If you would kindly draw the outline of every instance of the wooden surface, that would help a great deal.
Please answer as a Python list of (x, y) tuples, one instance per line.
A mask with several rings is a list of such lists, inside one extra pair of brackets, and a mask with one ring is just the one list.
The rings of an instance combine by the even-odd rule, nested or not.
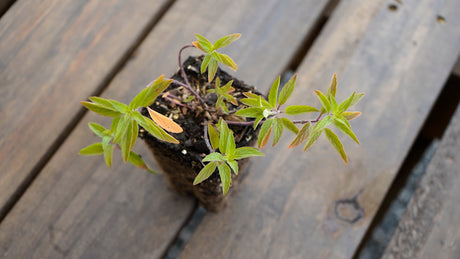
[(386, 250), (384, 258), (460, 258), (460, 218), (460, 192), (458, 187), (460, 184), (460, 177), (459, 173), (460, 163), (460, 108), (458, 108), (444, 136), (435, 156), (431, 162), (425, 174), (422, 179), (414, 196), (411, 200)]
[[(407, 1), (395, 12), (388, 9), (387, 4), (375, 1), (347, 1), (341, 2), (298, 71), (300, 76), (298, 84), (304, 87), (296, 91), (294, 101), (301, 101), (315, 89), (326, 87), (332, 73), (337, 72), (339, 83), (338, 94), (342, 99), (348, 93), (356, 89), (366, 92), (366, 97), (357, 108), (365, 115), (352, 123), (362, 144), (358, 147), (345, 140), (345, 147), (349, 154), (349, 163), (346, 167), (324, 140), (309, 152), (299, 155), (294, 155), (297, 151), (284, 149), (291, 139), (286, 139), (274, 150), (267, 150), (268, 155), (253, 162), (250, 173), (236, 194), (230, 200), (230, 206), (220, 214), (208, 214), (193, 235), (182, 254), (183, 258), (318, 258), (350, 258), (353, 254), (371, 221), (407, 153), (460, 51), (459, 17), (454, 13), (460, 8), (460, 4), (457, 0), (447, 1), (426, 0), (422, 1)], [(349, 199), (363, 190), (356, 200), (366, 216), (353, 224), (344, 221), (336, 214), (334, 204), (341, 199)], [(436, 15), (441, 13), (448, 22), (442, 25), (436, 21)], [(217, 239), (226, 240), (221, 242), (212, 242)]]
[[(0, 254), (16, 257), (94, 256), (101, 257), (151, 256), (160, 257), (192, 211), (194, 204), (192, 200), (171, 193), (162, 177), (154, 177), (142, 171), (118, 164), (110, 171), (100, 158), (85, 158), (77, 155), (79, 149), (97, 139), (88, 131), (87, 122), (101, 119), (91, 114), (83, 119), (53, 157), (14, 208), (0, 225)], [(326, 3), (321, 1), (285, 1), (281, 7), (277, 1), (260, 1), (256, 2), (238, 1), (215, 3), (211, 1), (177, 1), (150, 34), (137, 51), (136, 55), (116, 77), (105, 92), (104, 96), (125, 101), (130, 99), (151, 80), (162, 73), (172, 74), (177, 66), (177, 53), (180, 47), (194, 39), (194, 32), (202, 33), (214, 39), (224, 32), (240, 32), (246, 36), (228, 51), (237, 61), (240, 68), (250, 74), (246, 82), (260, 84), (259, 89), (267, 90), (273, 79), (282, 72), (296, 48), (315, 23)], [(265, 53), (270, 53), (277, 63), (259, 62)], [(220, 20), (223, 13), (210, 14), (209, 10), (225, 10), (226, 20)], [(261, 10), (249, 20), (248, 10)], [(284, 30), (283, 28), (299, 23), (295, 30)], [(193, 10), (195, 16), (187, 17), (182, 14)], [(84, 99), (73, 96), (71, 100), (78, 101)], [(251, 52), (254, 59), (244, 58)], [(235, 49), (244, 49), (242, 53), (236, 53)], [(220, 21), (213, 27), (214, 20)], [(127, 236), (135, 237), (127, 241)], [(29, 249), (24, 249), (24, 242)], [(240, 78), (245, 79), (243, 72)], [(276, 16), (276, 21), (270, 20)]]
[[(460, 52), (460, 2), (452, 0), (373, 1), (341, 0), (318, 37), (314, 35), (328, 6), (337, 1), (305, 0), (278, 1), (274, 0), (244, 1), (183, 0), (169, 1), (94, 1), (88, 2), (47, 0), (39, 4), (34, 0), (18, 0), (0, 20), (0, 189), (0, 206), (6, 216), (0, 224), (0, 258), (54, 258), (59, 257), (108, 258), (160, 258), (194, 211), (195, 200), (172, 193), (162, 176), (153, 176), (117, 161), (110, 171), (99, 157), (85, 158), (76, 155), (80, 148), (97, 140), (87, 129), (87, 122), (102, 119), (89, 113), (79, 120), (80, 101), (106, 87), (103, 96), (127, 102), (149, 82), (161, 74), (170, 75), (177, 69), (177, 49), (193, 40), (195, 32), (213, 39), (229, 33), (240, 32), (244, 36), (225, 50), (239, 64), (239, 71), (232, 74), (265, 92), (276, 77), (300, 59), (298, 86), (291, 102), (314, 103), (313, 89), (326, 90), (333, 72), (339, 75), (339, 100), (354, 90), (366, 92), (366, 97), (358, 107), (365, 115), (351, 124), (363, 145), (357, 146), (342, 136), (350, 162), (346, 167), (324, 140), (306, 153), (286, 148), (291, 138), (283, 138), (276, 148), (264, 150), (266, 157), (253, 159), (243, 182), (230, 198), (229, 206), (219, 214), (206, 214), (181, 255), (185, 258), (347, 258), (353, 255), (456, 60)], [(334, 212), (337, 201), (351, 198), (359, 192), (356, 201), (364, 212), (364, 217), (351, 225)], [(156, 167), (143, 143), (135, 147)], [(27, 181), (33, 181), (22, 197), (10, 208)], [(307, 45), (313, 38), (315, 43), (304, 58)], [(445, 23), (439, 22), (438, 16), (443, 16)], [(395, 5), (397, 10), (390, 10), (389, 5)]]
[[(98, 91), (102, 84), (118, 64), (148, 24), (156, 16), (167, 1), (155, 1), (151, 3), (143, 0), (127, 1), (95, 1), (87, 2), (68, 0), (58, 1), (54, 0), (40, 1), (18, 0), (0, 20), (0, 109), (2, 113), (0, 120), (0, 155), (1, 159), (0, 170), (0, 215), (4, 213), (5, 207), (16, 194), (37, 172), (55, 147), (69, 132), (69, 126), (82, 109), (79, 100), (84, 100), (90, 95)], [(130, 19), (119, 19), (123, 17)]]

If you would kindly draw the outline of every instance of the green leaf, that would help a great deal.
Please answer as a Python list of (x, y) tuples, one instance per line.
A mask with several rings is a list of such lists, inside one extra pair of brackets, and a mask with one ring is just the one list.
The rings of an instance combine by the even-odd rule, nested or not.
[(215, 42), (213, 46), (214, 50), (219, 49), (217, 48), (222, 48), (228, 45), (237, 40), (241, 37), (241, 34), (239, 33), (235, 33), (223, 37), (219, 39)]
[(236, 160), (254, 156), (264, 156), (264, 153), (253, 147), (242, 147), (236, 149), (234, 154), (233, 157)]
[(172, 143), (177, 144), (179, 143), (179, 141), (167, 133), (160, 127), (157, 125), (151, 120), (142, 115), (139, 112), (135, 111), (132, 113), (133, 119), (137, 121), (142, 128), (143, 128), (153, 136), (161, 140)]
[(198, 42), (204, 50), (205, 52), (209, 52), (213, 49), (213, 45), (209, 40), (202, 36), (196, 33), (195, 34)]
[(283, 126), (295, 134), (296, 134), (300, 131), (299, 130), (295, 124), (290, 120), (286, 118), (280, 118), (280, 122), (284, 125)]
[(337, 86), (337, 78), (336, 74), (334, 74), (327, 92), (327, 96), (331, 96), (335, 97), (336, 96)]
[(264, 121), (259, 132), (258, 139), (258, 146), (259, 148), (263, 148), (268, 140), (268, 139), (270, 135), (273, 122), (273, 118), (272, 118)]
[(219, 173), (222, 183), (223, 194), (225, 195), (228, 191), (231, 183), (231, 171), (227, 164), (225, 163), (219, 163), (217, 167), (218, 167)]
[(317, 131), (313, 131), (310, 135), (304, 147), (303, 151), (305, 151), (309, 148), (315, 143), (322, 133), (323, 133), (324, 129), (323, 130)]
[(285, 112), (288, 115), (296, 115), (304, 113), (313, 112), (319, 112), (319, 110), (317, 108), (309, 106), (303, 105), (293, 105), (286, 107)]
[(322, 106), (326, 112), (330, 112), (331, 110), (331, 105), (328, 99), (321, 91), (317, 90), (315, 92)]
[(283, 131), (283, 125), (281, 121), (277, 118), (274, 118), (273, 123), (273, 128), (274, 136), (272, 145), (273, 147), (278, 143)]
[(111, 125), (111, 134), (114, 134), (115, 133), (118, 126), (118, 124), (121, 118), (121, 116), (113, 118)]
[(236, 144), (234, 138), (233, 132), (230, 129), (229, 132), (227, 139), (226, 151), (225, 155), (226, 154), (230, 156), (233, 156), (234, 153), (236, 148)]
[(359, 141), (356, 136), (352, 130), (350, 125), (348, 121), (343, 117), (339, 116), (341, 117), (335, 117), (333, 123), (338, 129), (355, 141), (356, 143), (360, 144)]
[(257, 117), (256, 116), (253, 126), (253, 128), (256, 129), (259, 124), (264, 118), (264, 116), (262, 115)]
[(120, 112), (105, 108), (104, 106), (90, 102), (82, 101), (81, 104), (88, 109), (96, 113), (104, 116), (115, 117), (122, 115)]
[(226, 121), (221, 118), (219, 122), (220, 122), (220, 128), (219, 145), (219, 149), (221, 152), (222, 153), (227, 154), (227, 148), (230, 131), (226, 122)]
[(124, 115), (126, 116), (121, 117), (119, 121), (116, 129), (114, 133), (114, 138), (113, 142), (121, 145), (122, 139), (126, 138), (127, 133), (130, 123), (130, 116)]
[(238, 164), (235, 160), (230, 160), (232, 161), (227, 161), (227, 163), (231, 168), (236, 175), (238, 175), (238, 169), (239, 171)]
[(273, 109), (274, 108), (275, 108), (277, 103), (277, 99), (279, 86), (280, 82), (280, 76), (278, 76), (273, 83), (270, 89), (269, 96), (268, 95), (268, 100)]
[(129, 112), (129, 109), (127, 105), (123, 103), (119, 102), (115, 100), (107, 99), (99, 97), (93, 96), (94, 97), (89, 97), (90, 100), (95, 103), (103, 106), (108, 109), (109, 109), (120, 112), (121, 113), (125, 113)]
[(194, 185), (196, 185), (202, 182), (207, 179), (212, 175), (215, 170), (217, 166), (217, 163), (213, 162), (209, 163), (199, 172), (199, 173), (195, 178), (193, 184)]
[(210, 82), (214, 79), (218, 66), (218, 61), (212, 58), (209, 63), (208, 68), (208, 82)]
[(137, 94), (133, 99), (129, 105), (129, 109), (131, 110), (136, 109), (140, 107), (145, 107), (150, 106), (161, 93), (169, 86), (172, 81), (172, 79), (164, 80), (164, 75), (162, 75), (156, 79), (150, 86), (146, 87)]
[(138, 125), (134, 120), (127, 116), (125, 116), (129, 118), (128, 119), (125, 135), (120, 139), (120, 146), (122, 153), (123, 161), (126, 163), (128, 160), (131, 151), (133, 147), (137, 137), (138, 131)]
[(329, 100), (331, 105), (331, 109), (332, 113), (337, 113), (338, 111), (338, 105), (336, 100), (334, 96), (330, 95), (329, 98)]
[(238, 67), (236, 63), (234, 62), (232, 58), (231, 58), (227, 55), (219, 53), (216, 54), (219, 56), (219, 60), (220, 62), (234, 71), (237, 71)]
[(106, 129), (101, 125), (93, 122), (89, 122), (88, 125), (91, 130), (97, 135), (102, 138), (103, 137), (107, 136), (106, 132), (105, 134)]
[(202, 162), (217, 161), (224, 161), (226, 160), (223, 155), (217, 152), (212, 153), (208, 154), (205, 158), (203, 158)]
[(103, 149), (104, 159), (108, 167), (111, 168), (112, 163), (112, 159), (114, 146), (107, 142), (108, 143), (103, 143)]
[(306, 122), (308, 123), (304, 124), (300, 131), (297, 134), (295, 138), (290, 144), (288, 148), (290, 148), (295, 147), (299, 145), (309, 137), (312, 129), (311, 124), (310, 122)]
[(203, 74), (206, 70), (207, 66), (208, 66), (211, 59), (211, 55), (209, 54), (207, 54), (204, 58), (202, 63), (201, 66), (201, 74)]
[(338, 113), (340, 114), (345, 111), (350, 107), (352, 101), (353, 101), (355, 94), (355, 92), (353, 92), (348, 98), (341, 103), (340, 104), (338, 109)]
[(328, 115), (329, 116), (326, 116), (322, 119), (316, 123), (317, 124), (313, 127), (313, 131), (320, 131), (327, 127), (328, 126), (333, 122), (333, 117)]
[(325, 134), (327, 138), (331, 144), (334, 148), (339, 154), (345, 162), (346, 164), (347, 162), (347, 157), (342, 144), (336, 134), (334, 134), (331, 130), (326, 128), (325, 130)]
[(104, 153), (102, 146), (102, 143), (95, 143), (81, 149), (79, 152), (80, 155), (89, 156), (99, 155)]
[(345, 119), (349, 121), (354, 119), (358, 117), (363, 113), (359, 112), (350, 112), (352, 111), (348, 112), (346, 111), (341, 114)]
[(294, 74), (294, 75), (283, 87), (280, 93), (279, 98), (279, 105), (283, 105), (288, 99), (291, 95), (294, 89), (296, 81), (297, 75), (298, 74)]
[(261, 107), (265, 108), (272, 109), (271, 105), (266, 100), (259, 96), (257, 97), (259, 98), (244, 98), (240, 100), (240, 102), (247, 105), (251, 107)]
[(352, 106), (359, 102), (364, 95), (366, 94), (364, 93), (357, 93), (359, 94), (355, 94), (351, 103), (350, 106)]
[(218, 148), (219, 148), (219, 135), (215, 128), (211, 125), (213, 124), (208, 124), (208, 133), (212, 148), (215, 150)]
[(128, 161), (132, 164), (139, 168), (149, 171), (149, 172), (154, 174), (158, 174), (159, 173), (155, 171), (149, 167), (147, 165), (143, 160), (140, 155), (132, 151), (131, 150)]

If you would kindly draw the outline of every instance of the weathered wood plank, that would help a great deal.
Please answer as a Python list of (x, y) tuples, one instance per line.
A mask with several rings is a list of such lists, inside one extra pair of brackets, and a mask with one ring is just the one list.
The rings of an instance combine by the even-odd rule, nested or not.
[(35, 168), (60, 136), (81, 109), (79, 102), (96, 91), (133, 45), (144, 29), (169, 1), (165, 0), (152, 2), (142, 0), (128, 1), (119, 0), (113, 1), (96, 1), (48, 0), (44, 1), (30, 0), (18, 0), (0, 21), (0, 109), (2, 113), (0, 120), (0, 209), (0, 215), (4, 214), (9, 200), (34, 173)]
[[(361, 141), (359, 148), (343, 136), (350, 163), (346, 167), (324, 139), (308, 153), (298, 154), (299, 150), (286, 150), (290, 139), (284, 139), (278, 148), (268, 150), (265, 158), (253, 159), (251, 171), (234, 196), (230, 198), (228, 208), (220, 213), (206, 215), (182, 254), (183, 258), (349, 258), (354, 252), (370, 223), (412, 143), (455, 62), (460, 50), (459, 16), (460, 2), (455, 0), (443, 1), (432, 0), (416, 1), (404, 1), (395, 12), (387, 8), (391, 1), (341, 1), (335, 12), (299, 69), (298, 87), (293, 101), (313, 101), (312, 90), (327, 87), (332, 74), (337, 72), (339, 80), (339, 100), (355, 89), (366, 92), (368, 96), (356, 107), (365, 115), (352, 123)], [(344, 199), (350, 199), (357, 194), (358, 209), (348, 206), (349, 213), (358, 213), (361, 207), (365, 216), (353, 224), (342, 220), (335, 210), (335, 202)], [(445, 24), (437, 23), (436, 15), (442, 15), (446, 20)]]
[[(70, 257), (100, 257), (105, 258), (122, 257), (159, 257), (192, 210), (193, 201), (170, 192), (162, 176), (155, 177), (126, 165), (115, 164), (112, 171), (108, 170), (100, 158), (83, 158), (76, 155), (80, 148), (96, 140), (88, 131), (86, 123), (97, 118), (88, 114), (72, 133), (0, 226), (0, 255), (6, 254), (12, 257), (51, 257), (63, 255)], [(289, 61), (290, 57), (320, 15), (326, 3), (322, 1), (293, 0), (280, 2), (275, 0), (265, 1), (242, 1), (186, 0), (176, 2), (139, 48), (137, 54), (115, 78), (103, 96), (127, 101), (146, 84), (161, 73), (172, 74), (177, 66), (177, 52), (180, 47), (193, 39), (195, 31), (214, 39), (230, 32), (241, 32), (244, 36), (226, 51), (234, 57), (240, 68), (247, 70), (237, 74), (246, 81), (262, 85), (261, 89), (266, 91), (271, 82)], [(279, 60), (274, 64), (260, 61), (268, 53)], [(145, 158), (151, 158), (142, 148)], [(76, 96), (73, 101), (79, 101)]]
[(397, 229), (387, 247), (383, 258), (460, 258), (460, 227), (460, 192), (458, 187), (460, 183), (460, 105), (451, 122), (433, 159), (430, 163), (425, 174), (422, 179), (417, 190), (408, 205), (406, 211), (400, 221)]

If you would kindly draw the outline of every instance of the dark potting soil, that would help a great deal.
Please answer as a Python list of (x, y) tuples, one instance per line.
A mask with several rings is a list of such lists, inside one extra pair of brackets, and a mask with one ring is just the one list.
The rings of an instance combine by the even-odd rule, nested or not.
[[(204, 165), (200, 162), (209, 152), (204, 139), (204, 128), (208, 122), (217, 123), (220, 114), (217, 110), (212, 112), (204, 110), (196, 100), (188, 102), (181, 101), (192, 99), (191, 93), (182, 86), (172, 83), (165, 91), (166, 95), (160, 97), (149, 107), (160, 113), (171, 118), (183, 128), (184, 132), (176, 134), (170, 133), (181, 143), (173, 144), (159, 140), (141, 129), (139, 136), (144, 139), (168, 178), (170, 184), (174, 189), (183, 194), (193, 194), (203, 206), (212, 211), (220, 209), (224, 204), (222, 193), (221, 181), (217, 169), (210, 178), (193, 187), (193, 180)], [(198, 57), (189, 57), (183, 65), (189, 81), (192, 86), (203, 98), (210, 107), (216, 101), (217, 97), (214, 93), (207, 93), (206, 90), (215, 88), (215, 78), (212, 83), (207, 83), (207, 72), (200, 74), (200, 67), (203, 56)], [(234, 134), (237, 147), (250, 146), (255, 143), (257, 136), (252, 126), (228, 125)], [(232, 79), (235, 90), (232, 94), (237, 100), (244, 98), (243, 92), (259, 94), (254, 87), (248, 86), (241, 81), (234, 78), (224, 71), (218, 69), (216, 75), (221, 81), (221, 87)], [(229, 114), (222, 117), (228, 121), (244, 120), (246, 119), (231, 114), (238, 109), (247, 107), (239, 101), (239, 108), (230, 103)], [(179, 69), (171, 78), (184, 83)], [(243, 159), (239, 161), (240, 172), (242, 173), (247, 160)], [(232, 173), (233, 185), (237, 182), (238, 177)], [(145, 107), (141, 112), (145, 116), (150, 117)], [(181, 103), (186, 106), (182, 106), (176, 103)]]

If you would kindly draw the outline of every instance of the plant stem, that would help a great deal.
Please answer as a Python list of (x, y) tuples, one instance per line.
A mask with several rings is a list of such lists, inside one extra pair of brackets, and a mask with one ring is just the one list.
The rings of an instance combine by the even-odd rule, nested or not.
[(207, 127), (207, 123), (205, 123), (204, 128), (204, 138), (206, 145), (210, 152), (211, 153), (215, 152), (214, 151), (211, 145), (209, 140)]
[(179, 66), (183, 77), (186, 84), (190, 86), (190, 84), (188, 80), (184, 69), (182, 65), (181, 56), (183, 50), (190, 47), (195, 47), (191, 44), (188, 44), (184, 46), (179, 50), (178, 59)]

